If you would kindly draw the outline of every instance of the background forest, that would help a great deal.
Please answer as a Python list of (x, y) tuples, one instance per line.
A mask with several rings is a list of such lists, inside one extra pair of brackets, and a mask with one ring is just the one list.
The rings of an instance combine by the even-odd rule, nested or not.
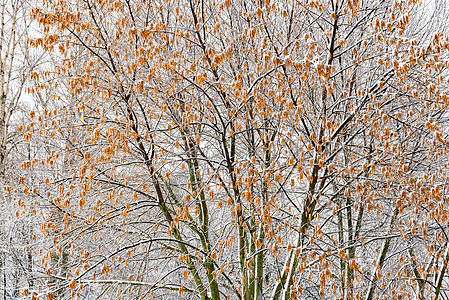
[(416, 1), (412, 0), (83, 0), (2, 0), (0, 38), (0, 298), (5, 299), (280, 299), (447, 299), (449, 295), (448, 178), (449, 40), (449, 5), (443, 0)]

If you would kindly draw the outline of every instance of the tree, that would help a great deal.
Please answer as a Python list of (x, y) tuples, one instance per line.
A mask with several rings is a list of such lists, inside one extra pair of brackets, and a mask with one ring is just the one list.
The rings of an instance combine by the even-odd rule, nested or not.
[[(320, 1), (306, 2), (284, 1), (93, 1), (51, 2), (32, 11), (46, 35), (31, 44), (59, 53), (61, 61), (48, 75), (47, 85), (59, 88), (63, 83), (70, 88), (54, 99), (57, 110), (39, 112), (38, 128), (25, 134), (49, 137), (58, 148), (38, 163), (60, 170), (32, 189), (43, 202), (50, 201), (61, 217), (42, 225), (54, 239), (54, 247), (43, 262), (49, 279), (45, 292), (58, 297), (155, 297), (258, 299), (332, 298), (437, 298), (445, 292), (448, 255), (447, 225), (447, 119), (448, 95), (446, 75), (448, 38), (437, 32), (428, 43), (406, 36), (416, 1)], [(65, 269), (59, 273), (50, 267), (55, 252)]]
[(33, 35), (30, 28), (32, 23), (29, 18), (29, 6), (27, 2), (22, 0), (2, 0), (0, 6), (0, 144), (0, 218), (2, 222), (0, 226), (0, 299), (16, 299), (19, 295), (20, 288), (29, 285), (33, 286), (33, 278), (32, 257), (30, 248), (32, 242), (34, 219), (26, 216), (16, 219), (17, 208), (26, 206), (23, 198), (17, 190), (12, 188), (19, 181), (30, 185), (34, 183), (32, 178), (24, 179), (20, 164), (26, 159), (31, 160), (32, 152), (30, 145), (26, 145), (16, 127), (19, 128), (29, 121), (29, 107), (32, 103), (24, 97), (25, 91), (31, 85), (29, 78), (37, 75), (36, 69), (42, 58), (42, 53), (30, 48), (26, 39)]

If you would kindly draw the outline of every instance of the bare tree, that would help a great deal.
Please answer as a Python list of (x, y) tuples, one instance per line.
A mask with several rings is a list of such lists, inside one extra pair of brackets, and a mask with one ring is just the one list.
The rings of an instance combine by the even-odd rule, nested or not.
[(22, 128), (24, 123), (28, 123), (30, 115), (31, 97), (27, 97), (25, 90), (30, 88), (35, 83), (30, 81), (38, 74), (36, 69), (42, 58), (43, 53), (30, 48), (28, 38), (32, 36), (29, 3), (21, 0), (5, 0), (1, 2), (0, 13), (1, 22), (0, 27), (0, 180), (1, 196), (0, 205), (1, 209), (0, 216), (2, 223), (0, 227), (0, 298), (5, 299), (14, 299), (20, 296), (20, 289), (26, 286), (33, 286), (33, 261), (32, 252), (30, 248), (35, 224), (32, 219), (35, 215), (27, 211), (28, 218), (15, 213), (24, 203), (19, 192), (11, 188), (19, 182), (33, 184), (32, 178), (21, 180), (23, 174), (21, 163), (30, 158), (32, 151), (26, 144), (22, 134), (15, 128)]

